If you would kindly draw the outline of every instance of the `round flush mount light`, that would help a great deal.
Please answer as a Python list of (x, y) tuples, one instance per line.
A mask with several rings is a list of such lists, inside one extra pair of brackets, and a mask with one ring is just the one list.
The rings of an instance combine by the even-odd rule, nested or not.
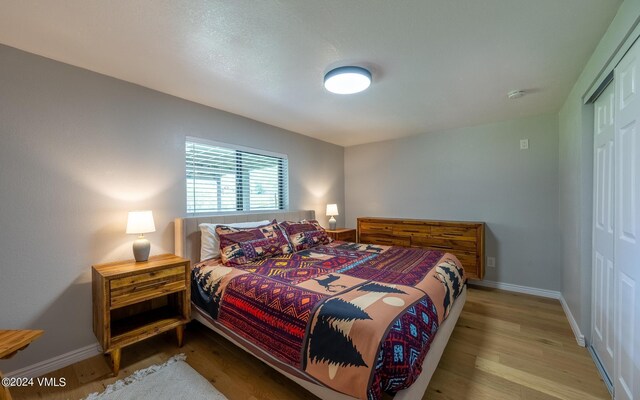
[(508, 94), (507, 95), (509, 99), (516, 99), (522, 97), (526, 94), (526, 91), (524, 90), (515, 90), (508, 92)]
[(333, 93), (340, 94), (354, 94), (365, 90), (370, 86), (372, 78), (370, 72), (365, 68), (353, 66), (344, 66), (333, 69), (326, 74), (324, 78), (324, 85), (327, 90)]

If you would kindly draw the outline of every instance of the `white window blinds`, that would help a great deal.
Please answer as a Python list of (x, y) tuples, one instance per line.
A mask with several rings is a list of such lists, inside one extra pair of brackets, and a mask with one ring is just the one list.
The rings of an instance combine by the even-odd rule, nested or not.
[(288, 205), (288, 156), (264, 151), (206, 141), (188, 137), (186, 141), (186, 177), (187, 213), (224, 212), (286, 209)]

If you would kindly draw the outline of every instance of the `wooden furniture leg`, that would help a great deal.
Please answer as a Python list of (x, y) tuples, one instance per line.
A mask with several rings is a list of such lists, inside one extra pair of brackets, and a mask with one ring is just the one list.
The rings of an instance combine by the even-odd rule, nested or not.
[(109, 354), (110, 358), (112, 371), (114, 372), (114, 375), (117, 375), (119, 371), (120, 367), (121, 354), (121, 350), (122, 349), (119, 348), (115, 349)]
[[(12, 397), (9, 391), (8, 387), (6, 387), (0, 384), (0, 400), (12, 400)], [(4, 376), (3, 376), (1, 372), (0, 373), (0, 382)]]
[(181, 325), (177, 327), (176, 328), (177, 343), (178, 347), (182, 347), (184, 342), (184, 332), (185, 326), (183, 325)]

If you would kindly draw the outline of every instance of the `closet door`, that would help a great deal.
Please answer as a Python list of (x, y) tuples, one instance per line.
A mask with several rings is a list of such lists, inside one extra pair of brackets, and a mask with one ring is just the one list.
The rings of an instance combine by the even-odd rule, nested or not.
[(639, 79), (640, 59), (640, 46), (637, 41), (615, 70), (615, 147), (616, 158), (615, 163), (615, 240), (614, 245), (616, 298), (615, 309), (615, 333), (616, 337), (615, 350), (614, 386), (616, 399), (623, 400), (629, 399), (640, 400), (640, 294), (638, 288), (640, 284), (640, 115)]
[(614, 184), (614, 85), (610, 84), (595, 102), (594, 129), (594, 194), (593, 205), (594, 209), (593, 218), (593, 289), (592, 322), (592, 346), (608, 376), (612, 378), (614, 370), (614, 339), (613, 335), (614, 319), (614, 206), (613, 202)]

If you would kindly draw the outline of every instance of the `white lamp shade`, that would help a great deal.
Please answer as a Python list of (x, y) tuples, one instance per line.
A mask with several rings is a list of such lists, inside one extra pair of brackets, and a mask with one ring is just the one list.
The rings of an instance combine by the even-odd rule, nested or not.
[(339, 215), (338, 211), (337, 204), (327, 204), (326, 209), (326, 215), (329, 216), (335, 216)]
[(128, 213), (128, 219), (126, 231), (127, 234), (140, 234), (152, 232), (156, 231), (152, 211), (133, 211)]

